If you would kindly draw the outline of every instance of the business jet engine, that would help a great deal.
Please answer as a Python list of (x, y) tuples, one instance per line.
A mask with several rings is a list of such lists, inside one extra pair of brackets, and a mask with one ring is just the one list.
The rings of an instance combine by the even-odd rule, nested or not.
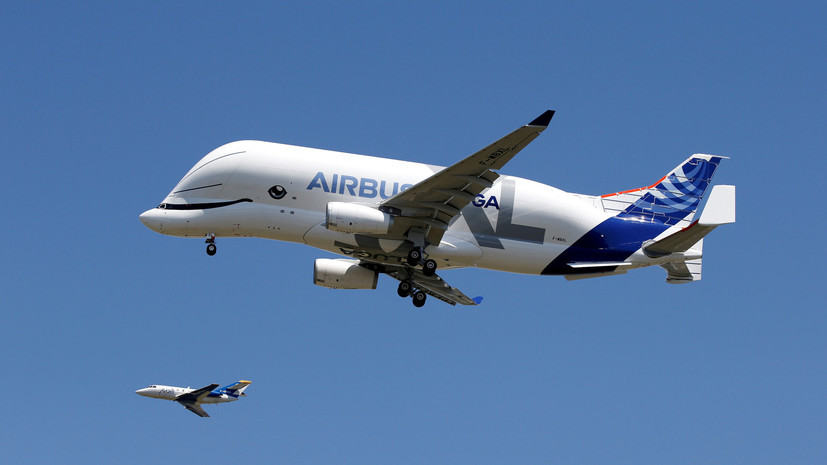
[(393, 223), (393, 217), (386, 213), (367, 206), (343, 202), (328, 202), (326, 210), (326, 227), (330, 230), (348, 233), (382, 234), (387, 233)]
[(314, 285), (336, 289), (376, 289), (378, 278), (378, 273), (359, 266), (359, 260), (339, 259), (316, 259), (314, 265)]

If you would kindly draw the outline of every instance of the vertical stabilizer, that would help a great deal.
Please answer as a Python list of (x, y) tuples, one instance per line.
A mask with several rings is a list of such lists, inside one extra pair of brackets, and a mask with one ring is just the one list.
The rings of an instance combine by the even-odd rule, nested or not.
[(240, 396), (247, 396), (243, 392), (251, 383), (251, 381), (241, 380), (234, 383), (221, 389), (231, 395)]
[(617, 217), (637, 219), (650, 222), (656, 222), (668, 225), (689, 224), (720, 162), (724, 157), (700, 154), (694, 154), (654, 184), (644, 187), (601, 196), (603, 206), (606, 211), (617, 211)]

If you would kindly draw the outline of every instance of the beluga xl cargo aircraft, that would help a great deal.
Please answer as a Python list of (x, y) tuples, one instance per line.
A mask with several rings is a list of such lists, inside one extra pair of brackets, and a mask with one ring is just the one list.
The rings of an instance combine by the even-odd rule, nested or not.
[(340, 289), (375, 289), (379, 273), (398, 279), (398, 294), (420, 308), (429, 295), (450, 304), (476, 305), (482, 298), (472, 299), (437, 276), (437, 269), (476, 267), (525, 274), (562, 275), (571, 280), (622, 274), (631, 269), (657, 265), (666, 270), (668, 283), (688, 283), (701, 279), (703, 238), (718, 225), (735, 222), (735, 186), (715, 185), (698, 220), (694, 215), (723, 156), (694, 154), (649, 186), (599, 196), (568, 193), (541, 183), (497, 173), (509, 160), (547, 128), (555, 112), (548, 110), (534, 120), (475, 153), (446, 167), (258, 141), (235, 141), (211, 151), (192, 168), (158, 206), (139, 215), (148, 228), (165, 235), (206, 239), (208, 255), (215, 255), (218, 237), (255, 237), (302, 243), (349, 258), (315, 260), (313, 276), (316, 285)]

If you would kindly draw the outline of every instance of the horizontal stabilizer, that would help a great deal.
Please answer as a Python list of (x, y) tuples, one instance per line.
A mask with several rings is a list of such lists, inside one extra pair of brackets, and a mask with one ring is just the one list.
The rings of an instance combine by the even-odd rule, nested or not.
[(720, 185), (714, 187), (700, 219), (685, 228), (657, 241), (652, 242), (643, 246), (643, 250), (646, 255), (653, 258), (665, 256), (674, 253), (680, 253), (685, 252), (691, 248), (719, 225), (735, 222), (735, 186)]
[(644, 245), (643, 250), (648, 257), (654, 258), (661, 257), (675, 253), (686, 252), (717, 226), (701, 225), (696, 221), (688, 227), (657, 241)]

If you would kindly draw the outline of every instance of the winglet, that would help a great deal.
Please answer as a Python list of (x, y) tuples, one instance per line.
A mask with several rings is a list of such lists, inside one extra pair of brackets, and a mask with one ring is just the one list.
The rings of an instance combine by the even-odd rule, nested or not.
[(552, 110), (548, 110), (542, 114), (529, 123), (528, 126), (534, 126), (547, 127), (549, 124), (555, 112)]
[(480, 296), (478, 296), (471, 299), (472, 300), (478, 305), (483, 301), (484, 297)]
[(718, 185), (713, 187), (712, 192), (698, 222), (702, 225), (715, 225), (735, 223), (735, 186), (731, 185)]

